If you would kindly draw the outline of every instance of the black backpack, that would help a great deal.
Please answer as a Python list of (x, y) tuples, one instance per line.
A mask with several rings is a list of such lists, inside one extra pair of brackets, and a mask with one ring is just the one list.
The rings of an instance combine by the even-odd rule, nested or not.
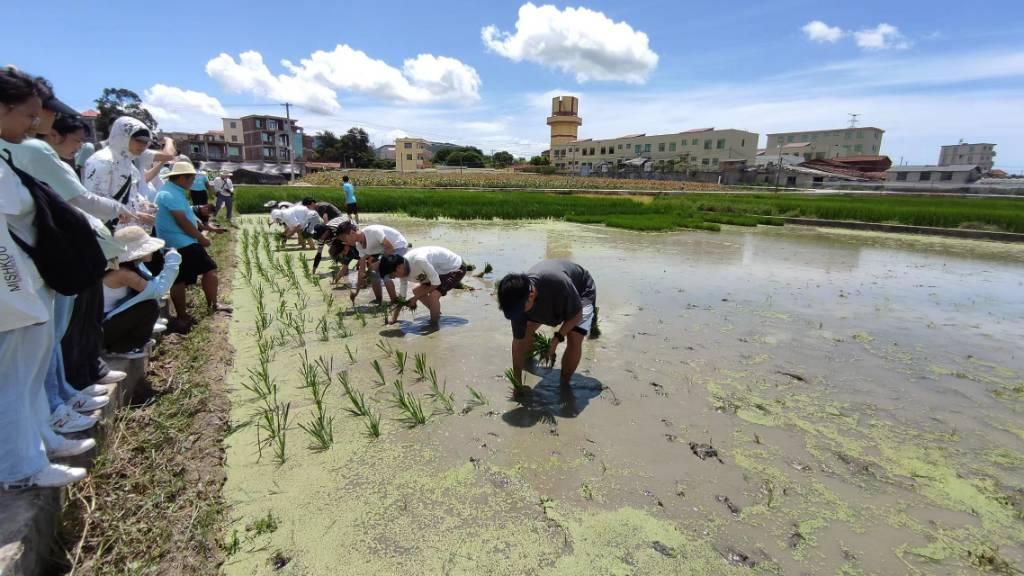
[(34, 247), (12, 233), (12, 238), (32, 259), (41, 276), (48, 286), (64, 296), (76, 295), (94, 286), (103, 278), (107, 265), (107, 260), (96, 239), (96, 234), (88, 220), (56, 194), (49, 185), (14, 166), (9, 149), (6, 153), (5, 161), (19, 177), (33, 198), (35, 209), (36, 242)]

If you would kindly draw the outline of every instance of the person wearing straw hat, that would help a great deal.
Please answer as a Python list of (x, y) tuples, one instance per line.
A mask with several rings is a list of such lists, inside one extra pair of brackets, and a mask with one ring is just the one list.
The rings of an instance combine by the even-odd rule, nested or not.
[(219, 281), (216, 264), (205, 250), (212, 243), (201, 231), (224, 232), (219, 228), (212, 228), (200, 222), (189, 201), (189, 192), (196, 173), (194, 166), (190, 162), (178, 161), (166, 175), (167, 181), (157, 197), (158, 210), (156, 220), (157, 237), (165, 241), (167, 247), (174, 248), (181, 254), (182, 260), (179, 273), (170, 291), (171, 300), (175, 310), (175, 319), (169, 323), (169, 329), (186, 333), (194, 321), (187, 312), (186, 291), (187, 285), (194, 285), (200, 277), (203, 291), (210, 309), (215, 312), (231, 312), (232, 308), (218, 303), (218, 289)]
[(116, 267), (106, 273), (103, 279), (104, 305), (103, 344), (109, 355), (132, 359), (144, 356), (146, 345), (150, 340), (159, 316), (159, 300), (167, 293), (177, 276), (182, 257), (173, 249), (165, 255), (163, 268), (158, 277), (152, 276), (143, 265), (152, 260), (154, 254), (165, 246), (165, 241), (150, 236), (140, 226), (128, 226), (115, 231), (114, 240), (124, 249)]

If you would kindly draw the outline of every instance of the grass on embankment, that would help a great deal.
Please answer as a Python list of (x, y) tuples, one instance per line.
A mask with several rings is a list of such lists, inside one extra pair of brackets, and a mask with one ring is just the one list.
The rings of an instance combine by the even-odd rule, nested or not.
[[(423, 189), (388, 189), (358, 188), (359, 209), (364, 212), (394, 212), (422, 218), (485, 219), (537, 219), (552, 218), (585, 223), (602, 223), (612, 227), (649, 231), (689, 228), (719, 230), (718, 224), (753, 226), (760, 224), (782, 224), (777, 216), (813, 218), (954, 228), (983, 228), (1024, 233), (1024, 203), (1014, 200), (957, 197), (823, 196), (757, 194), (690, 194), (683, 196), (663, 196), (645, 204), (629, 198), (590, 196), (521, 191), (508, 192)], [(306, 196), (344, 206), (344, 195), (340, 189), (309, 187), (298, 188), (249, 186), (237, 188), (235, 206), (242, 213), (264, 212), (263, 204), (269, 200), (297, 201)]]

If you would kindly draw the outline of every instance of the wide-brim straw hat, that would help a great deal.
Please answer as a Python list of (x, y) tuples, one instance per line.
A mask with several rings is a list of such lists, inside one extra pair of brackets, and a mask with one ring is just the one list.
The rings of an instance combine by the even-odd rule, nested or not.
[(191, 162), (179, 161), (174, 164), (169, 172), (162, 177), (166, 178), (182, 175), (195, 175), (196, 171)]
[(124, 248), (124, 253), (118, 258), (124, 262), (133, 261), (154, 253), (164, 247), (166, 241), (149, 236), (144, 229), (138, 226), (126, 226), (115, 231), (113, 236), (114, 240)]

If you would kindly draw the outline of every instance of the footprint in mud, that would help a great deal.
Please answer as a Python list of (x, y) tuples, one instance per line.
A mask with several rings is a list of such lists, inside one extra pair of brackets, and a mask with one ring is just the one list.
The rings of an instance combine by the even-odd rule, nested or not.
[(737, 505), (731, 501), (731, 500), (728, 496), (720, 495), (716, 495), (716, 500), (721, 503), (724, 504), (731, 514), (735, 516), (741, 512), (741, 508)]
[(656, 382), (651, 381), (650, 384), (654, 390), (657, 395), (664, 397), (668, 397), (668, 393), (664, 391), (664, 387)]
[(756, 566), (756, 562), (743, 552), (733, 547), (729, 547), (723, 551), (719, 550), (719, 554), (731, 564), (737, 566), (742, 566), (752, 568)]
[(659, 541), (655, 541), (651, 543), (651, 547), (657, 552), (662, 555), (669, 558), (676, 558), (678, 554), (677, 554), (675, 550), (670, 547)]
[(689, 442), (689, 447), (692, 453), (702, 460), (705, 460), (709, 458), (716, 458), (720, 463), (724, 464), (724, 461), (720, 457), (716, 449), (712, 445), (708, 444)]
[(286, 556), (279, 550), (272, 555), (268, 561), (268, 563), (272, 566), (274, 570), (281, 570), (291, 562), (291, 557)]

